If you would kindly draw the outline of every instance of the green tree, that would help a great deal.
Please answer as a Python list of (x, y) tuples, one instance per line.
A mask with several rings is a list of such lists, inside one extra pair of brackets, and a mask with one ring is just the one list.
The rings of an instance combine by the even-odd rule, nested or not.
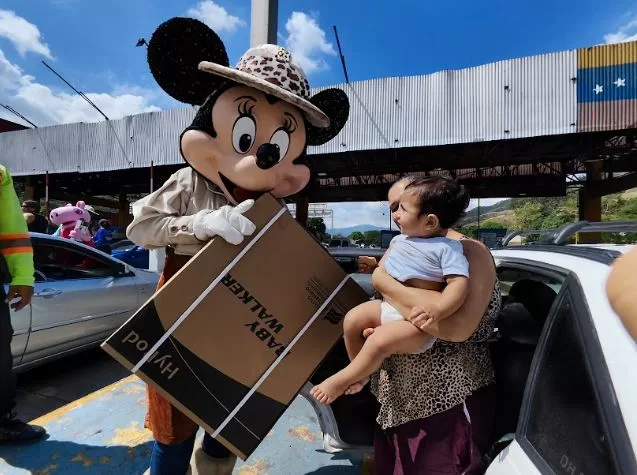
[(326, 226), (322, 218), (318, 217), (313, 218), (309, 218), (307, 224), (307, 230), (311, 233), (318, 238), (316, 239), (322, 240), (325, 238), (326, 230)]
[(490, 220), (480, 224), (480, 228), (483, 229), (507, 229), (507, 225), (496, 220)]
[(356, 231), (351, 233), (350, 238), (351, 240), (356, 241), (364, 239), (364, 237), (363, 233), (359, 231)]
[(363, 238), (366, 244), (373, 244), (377, 246), (380, 246), (380, 231), (374, 230), (372, 231), (366, 231)]
[(458, 232), (468, 237), (475, 238), (477, 238), (477, 224), (468, 224), (470, 225), (463, 226), (459, 228), (458, 227)]
[(542, 220), (541, 229), (552, 229), (557, 228), (566, 224), (576, 222), (579, 216), (579, 213), (576, 207), (563, 206), (556, 209)]
[(545, 216), (545, 212), (543, 204), (541, 202), (527, 201), (518, 207), (514, 208), (515, 223), (516, 229), (540, 229)]

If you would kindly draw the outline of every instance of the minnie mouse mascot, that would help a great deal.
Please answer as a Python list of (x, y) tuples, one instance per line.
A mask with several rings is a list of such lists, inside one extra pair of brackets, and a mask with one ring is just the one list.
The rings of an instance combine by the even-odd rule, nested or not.
[[(243, 215), (260, 195), (268, 192), (279, 199), (302, 191), (310, 179), (310, 171), (304, 162), (306, 145), (322, 145), (337, 135), (349, 116), (349, 102), (344, 92), (337, 89), (328, 89), (310, 97), (309, 85), (304, 72), (293, 56), (282, 47), (266, 44), (249, 49), (240, 59), (236, 67), (231, 69), (224, 45), (216, 33), (197, 20), (185, 18), (172, 18), (158, 27), (148, 44), (148, 61), (152, 74), (161, 88), (174, 98), (185, 103), (200, 106), (192, 123), (180, 136), (180, 152), (188, 166), (175, 173), (156, 191), (132, 205), (134, 218), (127, 230), (128, 237), (137, 244), (146, 248), (171, 247), (175, 252), (168, 253), (159, 287), (173, 275), (215, 235), (236, 245), (254, 232), (256, 226)], [(147, 425), (152, 431), (155, 439), (149, 471), (153, 475), (182, 475), (187, 473), (198, 426), (149, 386)], [(227, 475), (232, 473), (237, 458), (206, 433), (201, 449), (194, 451), (191, 473)]]

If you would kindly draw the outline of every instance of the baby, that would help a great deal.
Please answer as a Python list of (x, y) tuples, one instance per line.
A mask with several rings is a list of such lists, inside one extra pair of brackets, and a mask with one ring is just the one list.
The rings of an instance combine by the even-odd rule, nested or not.
[[(402, 233), (394, 238), (380, 263), (389, 275), (408, 286), (437, 291), (430, 299), (419, 306), (427, 319), (425, 326), (450, 316), (462, 306), (468, 293), (468, 260), (464, 257), (462, 243), (445, 237), (448, 229), (461, 217), (469, 203), (469, 196), (461, 185), (448, 177), (426, 177), (416, 179), (406, 186), (397, 209), (393, 211), (393, 217)], [(351, 363), (345, 368), (313, 388), (310, 393), (321, 402), (328, 404), (343, 394), (354, 394), (360, 391), (368, 381), (370, 375), (379, 369), (384, 359), (393, 354), (420, 353), (429, 349), (436, 342), (434, 338), (404, 319), (400, 313), (386, 301), (372, 300), (353, 308), (346, 316), (344, 322), (344, 334), (345, 344)], [(374, 333), (365, 340), (361, 334), (365, 328), (375, 328)]]

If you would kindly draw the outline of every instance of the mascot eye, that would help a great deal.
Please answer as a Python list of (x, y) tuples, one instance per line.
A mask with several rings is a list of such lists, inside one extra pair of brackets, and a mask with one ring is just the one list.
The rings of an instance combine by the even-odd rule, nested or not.
[(279, 149), (279, 155), (281, 161), (284, 158), (288, 150), (290, 139), (289, 133), (283, 129), (278, 129), (273, 135), (270, 140), (270, 143), (276, 145)]
[(246, 153), (252, 146), (255, 140), (256, 132), (256, 124), (253, 118), (249, 116), (240, 116), (235, 122), (232, 133), (232, 141), (234, 149), (239, 153)]

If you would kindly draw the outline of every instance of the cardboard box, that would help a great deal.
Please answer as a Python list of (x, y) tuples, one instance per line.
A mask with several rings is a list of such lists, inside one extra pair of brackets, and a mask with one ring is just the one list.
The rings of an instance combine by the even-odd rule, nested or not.
[(270, 195), (263, 195), (245, 215), (257, 225), (257, 231), (237, 247), (217, 238), (213, 239), (133, 316), (102, 345), (109, 354), (169, 399), (177, 407), (244, 460), (255, 450), (330, 350), (341, 339), (343, 316), (354, 306), (369, 299), (367, 294), (350, 278), (310, 234), (298, 224), (284, 206)]

